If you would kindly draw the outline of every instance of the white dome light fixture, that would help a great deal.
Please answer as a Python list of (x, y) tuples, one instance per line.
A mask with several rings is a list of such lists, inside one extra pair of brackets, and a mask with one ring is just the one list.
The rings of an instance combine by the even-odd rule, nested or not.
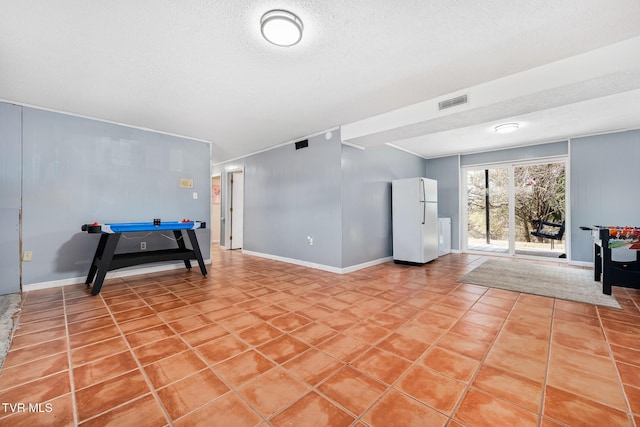
[(496, 126), (494, 130), (495, 130), (496, 133), (504, 134), (513, 132), (519, 129), (519, 123), (507, 123)]
[(275, 45), (283, 47), (290, 47), (301, 41), (303, 29), (303, 22), (294, 14), (285, 10), (272, 10), (265, 13), (261, 19), (261, 33), (266, 40)]

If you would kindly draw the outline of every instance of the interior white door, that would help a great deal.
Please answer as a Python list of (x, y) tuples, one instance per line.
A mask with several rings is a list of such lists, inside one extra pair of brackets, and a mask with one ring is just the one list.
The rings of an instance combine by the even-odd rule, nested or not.
[(239, 249), (243, 247), (243, 219), (244, 199), (243, 190), (244, 186), (243, 173), (242, 171), (232, 172), (231, 190), (231, 201), (230, 212), (231, 224), (230, 247), (232, 249)]

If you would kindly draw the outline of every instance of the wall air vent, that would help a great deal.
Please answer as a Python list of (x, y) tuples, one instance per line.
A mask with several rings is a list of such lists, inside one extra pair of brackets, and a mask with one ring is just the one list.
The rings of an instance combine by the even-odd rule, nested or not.
[(449, 99), (439, 102), (438, 107), (439, 105), (439, 110), (442, 110), (460, 105), (465, 104), (468, 102), (468, 95), (465, 94), (460, 96)]
[(304, 140), (295, 143), (295, 149), (297, 150), (299, 149), (308, 147), (308, 140)]

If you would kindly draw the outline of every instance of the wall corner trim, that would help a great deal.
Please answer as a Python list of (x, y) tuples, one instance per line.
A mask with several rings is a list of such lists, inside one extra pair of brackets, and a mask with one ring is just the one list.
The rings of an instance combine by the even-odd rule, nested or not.
[(392, 261), (393, 257), (386, 257), (364, 263), (343, 268), (340, 268), (326, 265), (309, 262), (301, 260), (257, 252), (249, 251), (243, 249), (242, 253), (247, 255), (259, 257), (273, 260), (321, 270), (339, 274), (346, 274), (365, 268), (383, 263)]
[(381, 258), (375, 260), (347, 267), (342, 268), (342, 273), (340, 274), (345, 274), (357, 271), (366, 268), (385, 263), (393, 261), (393, 256)]

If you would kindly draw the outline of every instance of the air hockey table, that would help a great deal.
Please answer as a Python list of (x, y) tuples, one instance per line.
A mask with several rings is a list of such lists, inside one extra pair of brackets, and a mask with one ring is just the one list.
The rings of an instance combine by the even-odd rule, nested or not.
[[(100, 234), (101, 236), (85, 283), (89, 286), (93, 282), (91, 294), (95, 296), (99, 294), (105, 278), (108, 271), (148, 263), (182, 260), (187, 269), (191, 269), (191, 260), (197, 260), (202, 275), (206, 276), (207, 272), (196, 236), (195, 230), (207, 227), (205, 222), (186, 220), (165, 222), (155, 218), (153, 222), (114, 223), (102, 224), (96, 222), (82, 225), (81, 230), (91, 234)], [(140, 232), (172, 232), (178, 247), (173, 249), (168, 249), (122, 253), (115, 253), (119, 240), (124, 233), (138, 233)], [(186, 232), (191, 248), (186, 246), (183, 232)]]

